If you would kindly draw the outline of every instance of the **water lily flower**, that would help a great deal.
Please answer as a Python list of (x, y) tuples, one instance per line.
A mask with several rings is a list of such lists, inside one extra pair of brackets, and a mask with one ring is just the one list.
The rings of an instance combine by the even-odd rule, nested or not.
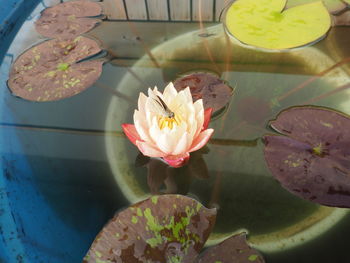
[(211, 108), (204, 110), (202, 99), (193, 102), (189, 87), (179, 92), (175, 89), (173, 83), (169, 83), (162, 94), (156, 87), (153, 90), (148, 88), (148, 97), (141, 92), (138, 100), (138, 109), (134, 113), (134, 124), (123, 124), (122, 127), (126, 135), (132, 143), (136, 145), (143, 155), (151, 157), (160, 157), (172, 167), (180, 167), (187, 163), (190, 157), (190, 153), (202, 148), (208, 141), (214, 130), (208, 128), (212, 110)]

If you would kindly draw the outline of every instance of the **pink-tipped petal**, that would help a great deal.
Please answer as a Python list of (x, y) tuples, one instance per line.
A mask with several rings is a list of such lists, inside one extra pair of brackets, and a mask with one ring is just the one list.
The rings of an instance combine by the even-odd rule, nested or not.
[(207, 108), (206, 110), (205, 108), (204, 115), (204, 121), (202, 130), (206, 130), (208, 127), (211, 119), (212, 111), (213, 113), (213, 108)]
[(183, 166), (188, 162), (190, 157), (189, 153), (186, 153), (180, 157), (176, 156), (171, 156), (163, 157), (163, 160), (171, 166), (175, 168), (178, 168)]
[(200, 133), (197, 137), (193, 142), (189, 151), (189, 152), (193, 152), (200, 149), (201, 148), (207, 143), (214, 131), (213, 129), (208, 129)]
[(125, 134), (131, 142), (135, 145), (137, 145), (136, 142), (137, 141), (141, 141), (141, 139), (134, 125), (132, 124), (122, 124), (122, 128)]
[(143, 155), (151, 157), (163, 157), (166, 155), (161, 151), (153, 147), (149, 144), (147, 142), (137, 141), (136, 140), (136, 145), (140, 151), (141, 151)]

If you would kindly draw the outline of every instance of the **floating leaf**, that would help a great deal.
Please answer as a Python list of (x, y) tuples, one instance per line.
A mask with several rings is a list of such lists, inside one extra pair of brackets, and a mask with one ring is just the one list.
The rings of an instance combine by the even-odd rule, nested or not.
[(289, 191), (305, 199), (324, 205), (342, 207), (350, 207), (350, 117), (346, 115), (330, 109), (308, 106), (302, 107), (294, 107), (281, 112), (277, 117), (277, 119), (271, 122), (271, 127), (286, 136), (268, 135), (264, 137), (265, 145), (264, 155), (269, 168), (276, 179)]
[(199, 258), (196, 263), (254, 263), (261, 263), (265, 262), (263, 258), (259, 252), (249, 246), (246, 241), (246, 237), (245, 233), (242, 233), (231, 237), (225, 240), (219, 244), (206, 250)]
[[(336, 14), (343, 10), (347, 7), (347, 5), (344, 1), (340, 0), (322, 0), (322, 1), (330, 13), (335, 14)], [(286, 6), (287, 9), (293, 7), (309, 3), (315, 2), (318, 0), (288, 0)]]
[(73, 1), (59, 4), (48, 8), (43, 11), (40, 18), (35, 22), (36, 29), (40, 34), (46, 37), (53, 38), (57, 38), (66, 39), (73, 38), (90, 30), (101, 20), (98, 19), (86, 18), (100, 15), (102, 11), (101, 7), (98, 3), (94, 2), (86, 1)]
[(193, 262), (202, 248), (211, 231), (215, 221), (216, 213), (216, 209), (207, 209), (193, 199), (184, 196), (176, 195), (164, 195), (160, 196), (154, 196), (146, 200), (136, 204), (123, 211), (118, 213), (104, 228), (96, 238), (84, 260), (86, 263), (99, 262), (110, 263), (115, 262), (122, 263), (126, 262), (130, 263), (135, 262), (161, 263)]
[(213, 113), (223, 108), (230, 100), (233, 93), (233, 89), (227, 85), (217, 76), (213, 74), (209, 73), (192, 73), (194, 74), (187, 75), (177, 79), (174, 83), (175, 88), (179, 91), (189, 87), (194, 101), (199, 99), (203, 99), (204, 108), (213, 108)]
[(13, 94), (22, 98), (33, 101), (52, 101), (70, 97), (79, 93), (91, 86), (99, 77), (102, 71), (102, 61), (92, 61), (78, 62), (81, 60), (100, 52), (101, 50), (97, 43), (91, 39), (84, 37), (78, 37), (73, 40), (62, 41), (57, 39), (46, 41), (29, 49), (17, 58), (12, 68), (8, 82), (9, 87)]
[(227, 29), (235, 38), (248, 45), (274, 50), (278, 50), (292, 48), (302, 46), (313, 42), (320, 39), (326, 34), (330, 27), (331, 23), (330, 15), (322, 2), (315, 2), (294, 7), (286, 10), (282, 12), (286, 4), (286, 0), (237, 0), (231, 5), (227, 11), (225, 20)]

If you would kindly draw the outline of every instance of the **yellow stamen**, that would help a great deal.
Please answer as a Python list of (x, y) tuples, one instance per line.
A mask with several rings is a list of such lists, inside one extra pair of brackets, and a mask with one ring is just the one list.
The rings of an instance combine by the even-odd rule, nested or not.
[(169, 117), (161, 116), (159, 119), (158, 124), (161, 130), (165, 128), (166, 127), (167, 127), (172, 130), (175, 125), (179, 125), (181, 121), (181, 117), (177, 115), (173, 115), (175, 116), (171, 118)]

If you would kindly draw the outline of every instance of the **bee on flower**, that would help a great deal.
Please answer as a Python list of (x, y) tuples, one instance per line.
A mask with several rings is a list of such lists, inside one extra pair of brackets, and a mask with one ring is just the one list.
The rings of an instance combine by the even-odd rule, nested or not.
[(140, 93), (138, 101), (138, 109), (134, 113), (134, 124), (123, 124), (122, 127), (126, 135), (132, 143), (136, 145), (143, 155), (151, 157), (160, 157), (172, 167), (180, 167), (187, 163), (190, 157), (190, 153), (202, 148), (208, 141), (214, 130), (208, 128), (212, 111), (211, 107), (205, 110), (201, 99), (193, 103), (191, 93), (189, 88), (177, 92), (174, 87), (173, 83), (169, 83), (161, 94), (158, 90), (156, 86), (153, 90), (148, 88), (148, 96)]

